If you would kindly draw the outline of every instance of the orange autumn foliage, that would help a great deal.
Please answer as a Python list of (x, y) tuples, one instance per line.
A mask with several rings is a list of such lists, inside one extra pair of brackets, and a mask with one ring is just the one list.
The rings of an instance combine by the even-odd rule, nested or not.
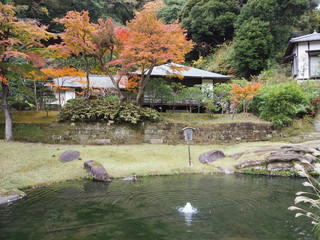
[(42, 69), (41, 72), (42, 72), (46, 75), (55, 78), (60, 78), (60, 81), (55, 81), (57, 82), (53, 83), (54, 87), (54, 89), (69, 89), (63, 86), (68, 78), (73, 77), (80, 77), (80, 80), (78, 81), (81, 81), (81, 78), (85, 77), (85, 73), (81, 70), (79, 70), (75, 68), (68, 67), (66, 68), (52, 68)]
[(136, 12), (134, 18), (126, 24), (127, 28), (121, 28), (117, 30), (117, 36), (123, 44), (123, 47), (119, 58), (122, 62), (122, 65), (133, 64), (139, 68), (140, 75), (140, 79), (138, 83), (138, 87), (137, 102), (139, 103), (143, 94), (143, 90), (147, 83), (154, 67), (158, 65), (164, 64), (170, 61), (177, 63), (183, 63), (185, 54), (191, 51), (193, 47), (192, 41), (188, 41), (186, 37), (186, 30), (182, 28), (180, 23), (176, 22), (169, 24), (165, 24), (162, 20), (157, 18), (157, 10), (161, 1), (151, 2), (146, 4), (141, 12)]
[(239, 105), (239, 104), (243, 103), (243, 110), (246, 114), (247, 112), (248, 106), (250, 102), (250, 100), (252, 100), (254, 96), (258, 95), (262, 87), (262, 83), (252, 83), (250, 82), (247, 86), (241, 87), (240, 85), (236, 84), (232, 84), (232, 90), (230, 91), (231, 95), (232, 102), (236, 110)]
[(135, 93), (137, 92), (138, 84), (140, 80), (140, 77), (138, 75), (134, 74), (129, 74), (129, 76), (122, 79), (120, 83), (121, 84), (125, 86), (126, 90), (129, 90), (127, 91)]
[(5, 77), (0, 75), (0, 82), (2, 82), (6, 85), (8, 85), (8, 81)]
[(35, 48), (43, 47), (42, 41), (45, 41), (55, 36), (46, 31), (46, 27), (39, 24), (36, 20), (24, 19), (20, 19), (15, 16), (15, 8), (11, 5), (7, 5), (0, 2), (0, 79), (2, 90), (1, 103), (2, 101), (2, 110), (4, 114), (5, 123), (5, 140), (13, 140), (13, 136), (12, 119), (7, 99), (8, 99), (10, 87), (8, 75), (12, 72), (16, 73), (17, 71), (25, 75), (23, 69), (19, 67), (20, 63), (17, 61), (12, 61), (11, 58), (22, 58), (31, 63), (35, 60)]

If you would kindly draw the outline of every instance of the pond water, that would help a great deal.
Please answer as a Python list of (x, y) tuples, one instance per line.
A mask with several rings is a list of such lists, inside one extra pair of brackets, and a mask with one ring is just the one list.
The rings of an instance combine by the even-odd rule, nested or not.
[[(134, 182), (113, 181), (109, 184), (105, 183), (86, 181), (58, 184), (43, 188), (27, 191), (28, 197), (8, 206), (0, 206), (0, 239), (91, 239), (127, 239), (220, 239), (224, 240), (257, 239), (269, 240), (280, 239), (315, 239), (310, 219), (304, 217), (294, 218), (295, 213), (286, 209), (293, 204), (296, 191), (306, 190), (301, 184), (303, 180), (299, 179), (242, 175), (220, 175), (184, 175), (165, 177), (155, 177), (141, 178)], [(187, 214), (179, 213), (178, 209), (185, 206), (188, 201), (197, 209), (196, 214)]]

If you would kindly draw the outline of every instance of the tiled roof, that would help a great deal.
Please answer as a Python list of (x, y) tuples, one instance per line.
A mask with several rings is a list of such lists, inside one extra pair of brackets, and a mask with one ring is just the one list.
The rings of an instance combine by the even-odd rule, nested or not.
[(320, 40), (320, 33), (318, 33), (315, 31), (314, 33), (298, 37), (290, 39), (290, 42), (294, 42), (292, 43), (299, 42), (312, 41), (316, 41)]
[(320, 33), (317, 33), (315, 30), (314, 33), (293, 38), (290, 39), (288, 46), (285, 53), (285, 57), (288, 58), (284, 61), (287, 62), (292, 53), (292, 51), (296, 43), (301, 42), (319, 41), (320, 41)]
[(187, 78), (191, 78), (212, 79), (231, 79), (231, 77), (229, 76), (224, 75), (211, 72), (191, 67), (187, 67), (188, 68), (187, 69), (179, 71), (173, 71), (170, 67), (170, 66), (179, 67), (186, 67), (186, 66), (181, 65), (173, 63), (168, 63), (170, 64), (166, 64), (154, 67), (153, 72), (152, 70), (151, 76), (160, 76), (162, 77), (170, 75), (180, 74)]
[[(110, 77), (102, 75), (91, 75), (89, 76), (90, 82), (90, 87), (95, 88), (113, 88), (115, 87), (112, 82), (110, 78)], [(63, 82), (63, 86), (66, 87), (71, 87), (75, 88), (80, 87), (86, 87), (87, 82), (85, 77), (81, 79), (78, 77), (69, 77)], [(63, 79), (61, 78), (57, 78), (52, 80), (54, 81), (54, 82), (59, 84), (61, 87)], [(120, 88), (124, 88), (126, 86), (124, 86), (120, 84)]]

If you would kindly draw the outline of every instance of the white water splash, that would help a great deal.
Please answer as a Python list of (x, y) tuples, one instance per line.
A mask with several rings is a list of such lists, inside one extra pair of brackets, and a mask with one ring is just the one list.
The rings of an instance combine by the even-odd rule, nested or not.
[(180, 213), (189, 214), (193, 214), (197, 212), (197, 209), (193, 207), (192, 207), (191, 203), (187, 202), (185, 206), (183, 207), (181, 207), (178, 209)]
[(192, 215), (197, 213), (199, 211), (196, 208), (192, 207), (191, 203), (187, 202), (187, 204), (183, 207), (181, 207), (177, 210), (181, 213), (184, 214), (185, 220), (187, 226), (190, 226), (192, 221)]

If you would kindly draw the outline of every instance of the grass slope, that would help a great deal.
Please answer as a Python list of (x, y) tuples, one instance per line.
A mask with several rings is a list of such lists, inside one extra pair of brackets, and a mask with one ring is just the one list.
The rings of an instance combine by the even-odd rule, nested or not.
[[(54, 122), (58, 119), (57, 118), (58, 111), (49, 111), (48, 116), (46, 111), (38, 111), (40, 112), (32, 111), (11, 111), (12, 116), (14, 124), (15, 123), (36, 123), (34, 124), (41, 123), (49, 123)], [(2, 112), (0, 112), (0, 123), (4, 123), (4, 116)]]
[[(73, 179), (88, 177), (88, 173), (83, 168), (84, 161), (91, 160), (95, 160), (101, 162), (113, 179), (135, 174), (139, 176), (156, 175), (164, 175), (184, 173), (205, 173), (220, 172), (216, 167), (231, 168), (237, 161), (232, 159), (231, 155), (237, 152), (264, 147), (278, 146), (284, 143), (274, 142), (243, 143), (235, 145), (229, 145), (191, 146), (191, 156), (194, 167), (188, 167), (188, 154), (186, 145), (161, 145), (93, 146), (69, 145), (57, 145), (11, 142), (0, 141), (1, 146), (0, 153), (0, 191), (7, 191), (16, 188), (24, 188), (36, 185), (46, 184)], [(221, 159), (210, 165), (204, 165), (199, 163), (198, 156), (212, 149), (218, 149), (224, 151), (228, 158)], [(77, 150), (81, 152), (81, 160), (65, 163), (58, 161), (60, 155), (66, 150)]]

